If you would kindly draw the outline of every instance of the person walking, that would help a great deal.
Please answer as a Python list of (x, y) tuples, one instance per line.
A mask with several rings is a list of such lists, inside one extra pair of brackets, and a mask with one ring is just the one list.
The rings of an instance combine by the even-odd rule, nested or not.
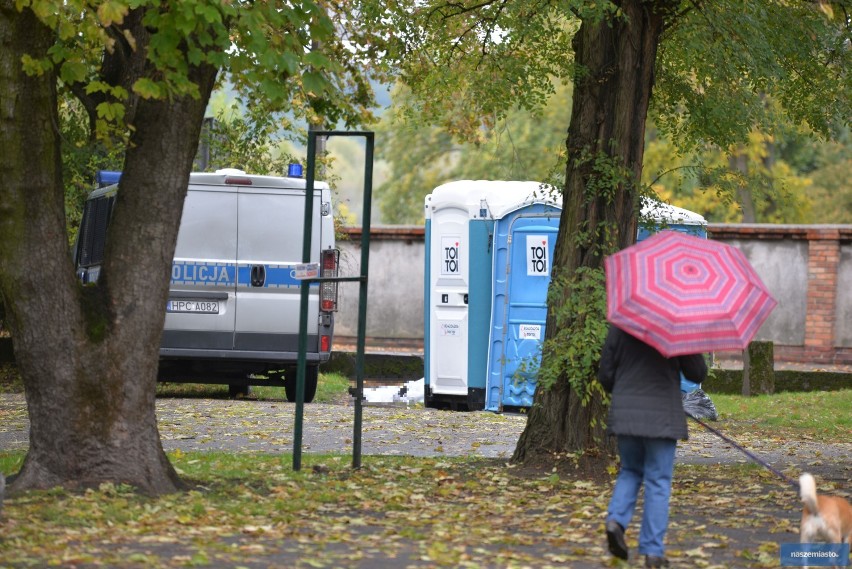
[(665, 556), (664, 540), (668, 525), (669, 504), (677, 439), (687, 439), (688, 431), (680, 387), (680, 373), (698, 383), (706, 379), (707, 366), (702, 354), (685, 355), (668, 358), (646, 343), (614, 326), (610, 327), (601, 355), (598, 378), (603, 387), (612, 396), (606, 432), (617, 437), (620, 466), (607, 512), (605, 526), (609, 551), (618, 558), (628, 560), (629, 552), (624, 535), (633, 516), (640, 489), (644, 486), (644, 507), (639, 538), (639, 554), (645, 556), (645, 567), (667, 567), (669, 563)]

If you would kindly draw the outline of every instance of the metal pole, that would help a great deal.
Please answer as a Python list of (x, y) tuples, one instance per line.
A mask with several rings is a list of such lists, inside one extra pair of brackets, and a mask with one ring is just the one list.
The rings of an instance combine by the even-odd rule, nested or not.
[[(315, 137), (314, 142), (315, 147), (314, 154), (314, 158), (316, 161), (316, 156), (325, 157), (328, 137), (319, 133), (327, 133), (323, 129), (321, 125), (309, 124), (308, 127), (309, 138), (313, 133)], [(314, 179), (318, 178), (322, 180), (326, 179), (325, 174), (326, 174), (325, 169), (321, 162), (319, 165), (319, 175), (315, 172), (313, 173)]]
[(356, 280), (360, 281), (359, 296), (357, 351), (356, 356), (356, 395), (353, 446), (353, 468), (360, 468), (361, 464), (365, 340), (366, 334), (367, 284), (369, 259), (370, 227), (374, 150), (374, 132), (354, 132), (350, 133), (309, 129), (307, 153), (305, 211), (302, 264), (310, 264), (313, 204), (317, 146), (318, 136), (325, 143), (325, 136), (339, 135), (346, 136), (365, 136), (366, 142), (363, 213), (362, 219), (361, 254), (361, 270), (358, 279), (345, 277), (304, 279), (300, 285), (300, 318), (296, 388), (296, 407), (294, 433), (293, 468), (298, 471), (301, 467), (305, 381), (306, 369), (308, 300), (311, 282), (332, 281), (340, 282)]
[(364, 198), (362, 216), (361, 255), (359, 296), (358, 329), (356, 359), (356, 394), (353, 441), (353, 468), (357, 469), (361, 467), (363, 391), (364, 387), (364, 361), (367, 307), (367, 284), (369, 257), (371, 205), (373, 166), (374, 133), (369, 132), (364, 134), (366, 142), (364, 190)]
[[(306, 365), (307, 337), (307, 326), (310, 280), (303, 280), (300, 285), (300, 322), (299, 329), (297, 375), (296, 382), (296, 403), (294, 433), (293, 464), (293, 469), (297, 471), (301, 469), (301, 464)], [(308, 139), (304, 223), (302, 263), (310, 263), (313, 208), (316, 138), (315, 133), (309, 133)]]

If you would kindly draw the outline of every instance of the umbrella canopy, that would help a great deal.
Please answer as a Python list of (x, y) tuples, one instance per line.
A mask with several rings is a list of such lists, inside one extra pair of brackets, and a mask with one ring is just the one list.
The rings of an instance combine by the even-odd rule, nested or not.
[(607, 296), (607, 318), (614, 325), (651, 345), (667, 357), (679, 355), (724, 350), (743, 350), (777, 304), (741, 251), (727, 244), (672, 231), (664, 231), (608, 257), (605, 261)]

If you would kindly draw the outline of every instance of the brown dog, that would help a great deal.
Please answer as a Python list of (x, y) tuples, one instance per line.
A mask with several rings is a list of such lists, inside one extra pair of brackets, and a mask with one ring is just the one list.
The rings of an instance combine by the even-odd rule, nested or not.
[(852, 507), (849, 502), (842, 498), (818, 495), (814, 478), (811, 474), (805, 473), (800, 476), (800, 492), (804, 508), (801, 521), (800, 532), (800, 542), (805, 543), (852, 543)]

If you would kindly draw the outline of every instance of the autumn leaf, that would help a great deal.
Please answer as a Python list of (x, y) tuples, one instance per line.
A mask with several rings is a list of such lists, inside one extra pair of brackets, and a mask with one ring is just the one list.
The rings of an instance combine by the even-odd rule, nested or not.
[(99, 22), (105, 27), (109, 27), (115, 24), (122, 24), (125, 16), (126, 16), (129, 10), (127, 5), (122, 2), (112, 0), (108, 0), (99, 5), (97, 11)]

